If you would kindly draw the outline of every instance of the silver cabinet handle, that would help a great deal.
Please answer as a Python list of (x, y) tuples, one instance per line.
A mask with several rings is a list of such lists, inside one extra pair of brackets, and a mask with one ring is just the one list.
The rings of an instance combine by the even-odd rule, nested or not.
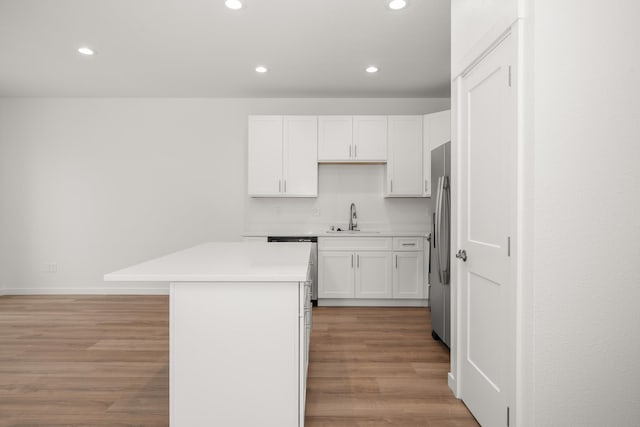
[(393, 181), (391, 178), (390, 183), (390, 193), (393, 193)]
[(349, 158), (353, 157), (352, 156), (352, 145), (349, 145)]
[(359, 253), (357, 256), (357, 268), (359, 268)]
[(357, 145), (354, 145), (354, 158), (357, 158)]
[(287, 182), (285, 178), (284, 183), (284, 193), (288, 192), (287, 191)]
[(355, 267), (354, 266), (354, 257), (352, 253), (351, 258), (351, 268)]
[(425, 179), (425, 186), (424, 188), (425, 194), (428, 190), (428, 180)]
[(395, 255), (395, 267), (397, 270), (398, 266), (398, 255)]
[(282, 181), (280, 180), (279, 179), (278, 190), (279, 193), (282, 192), (281, 189)]
[(402, 246), (416, 246), (416, 243), (402, 243)]

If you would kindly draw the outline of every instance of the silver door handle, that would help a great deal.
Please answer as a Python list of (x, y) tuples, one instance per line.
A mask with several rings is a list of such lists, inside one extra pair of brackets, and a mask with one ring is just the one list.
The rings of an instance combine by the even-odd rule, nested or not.
[(456, 258), (460, 259), (464, 262), (468, 261), (467, 260), (467, 254), (465, 250), (464, 249), (460, 249), (456, 254)]

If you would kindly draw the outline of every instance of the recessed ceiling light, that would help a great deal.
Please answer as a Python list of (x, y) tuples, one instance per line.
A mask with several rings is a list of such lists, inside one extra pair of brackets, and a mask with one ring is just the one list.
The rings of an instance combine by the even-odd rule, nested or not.
[(370, 66), (366, 68), (366, 72), (369, 73), (374, 74), (372, 73), (376, 73), (380, 70), (375, 66)]
[(240, 0), (226, 0), (225, 3), (226, 7), (233, 10), (238, 10), (242, 8), (242, 4)]
[(95, 52), (90, 48), (88, 47), (81, 47), (77, 50), (80, 54), (89, 56), (94, 55)]
[(255, 68), (255, 71), (259, 73), (265, 73), (269, 70), (265, 67), (263, 66), (259, 66)]
[(393, 10), (399, 10), (404, 8), (408, 5), (406, 0), (390, 0), (388, 4), (389, 8)]

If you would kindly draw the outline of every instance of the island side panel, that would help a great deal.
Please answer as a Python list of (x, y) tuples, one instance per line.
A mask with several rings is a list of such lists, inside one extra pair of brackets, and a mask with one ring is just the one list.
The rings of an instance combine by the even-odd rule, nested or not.
[(298, 408), (299, 306), (299, 283), (216, 283), (172, 283), (170, 287), (170, 421), (171, 427), (224, 426), (298, 426), (299, 418)]

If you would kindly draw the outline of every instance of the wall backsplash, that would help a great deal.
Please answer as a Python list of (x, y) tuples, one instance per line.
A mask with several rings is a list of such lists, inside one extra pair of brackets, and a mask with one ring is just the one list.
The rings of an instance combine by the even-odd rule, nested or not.
[(383, 198), (386, 165), (322, 164), (319, 167), (319, 196), (315, 198), (247, 198), (246, 221), (246, 231), (270, 231), (285, 230), (316, 231), (325, 229), (330, 225), (345, 227), (349, 219), (349, 207), (352, 202), (356, 203), (359, 228), (365, 230), (369, 229), (419, 231), (426, 231), (430, 228), (429, 198)]

